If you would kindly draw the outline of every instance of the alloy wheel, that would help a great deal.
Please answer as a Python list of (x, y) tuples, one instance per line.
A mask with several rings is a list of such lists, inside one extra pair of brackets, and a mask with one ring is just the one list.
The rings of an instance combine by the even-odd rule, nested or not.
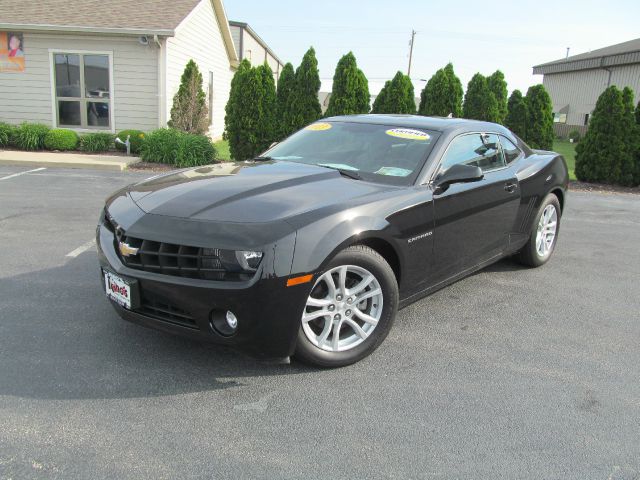
[(335, 352), (350, 350), (365, 341), (375, 329), (381, 317), (383, 308), (383, 293), (380, 283), (373, 274), (364, 268), (353, 265), (342, 265), (329, 270), (318, 278), (309, 296), (302, 315), (302, 324), (304, 333), (311, 343), (324, 351)]
[(546, 257), (551, 251), (556, 236), (557, 228), (557, 210), (553, 204), (550, 204), (545, 207), (538, 223), (536, 237), (536, 251), (539, 257)]

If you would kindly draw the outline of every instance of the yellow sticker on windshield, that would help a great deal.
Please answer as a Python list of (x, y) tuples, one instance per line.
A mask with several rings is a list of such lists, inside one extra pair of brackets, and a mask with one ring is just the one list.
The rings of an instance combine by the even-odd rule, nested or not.
[(412, 140), (425, 141), (430, 139), (430, 136), (426, 133), (422, 131), (412, 129), (396, 128), (394, 129), (390, 129), (385, 132), (388, 135), (395, 137)]
[(332, 128), (332, 124), (324, 122), (319, 122), (321, 123), (316, 123), (309, 125), (305, 128), (305, 130), (316, 131), (323, 131), (328, 130)]

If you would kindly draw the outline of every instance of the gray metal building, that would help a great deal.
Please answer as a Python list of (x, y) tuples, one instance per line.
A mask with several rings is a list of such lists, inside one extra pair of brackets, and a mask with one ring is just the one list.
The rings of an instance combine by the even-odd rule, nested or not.
[(554, 131), (561, 136), (565, 136), (575, 128), (583, 134), (587, 128), (590, 117), (599, 96), (608, 86), (615, 85), (622, 89), (627, 85), (634, 90), (636, 103), (639, 99), (640, 93), (640, 38), (615, 45), (539, 65), (533, 67), (533, 74), (543, 74), (543, 83), (552, 98), (554, 109)]

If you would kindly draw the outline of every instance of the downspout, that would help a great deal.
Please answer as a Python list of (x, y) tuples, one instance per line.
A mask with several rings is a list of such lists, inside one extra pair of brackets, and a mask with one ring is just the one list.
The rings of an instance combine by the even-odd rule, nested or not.
[(607, 87), (608, 89), (611, 85), (611, 82), (612, 72), (611, 68), (607, 67), (604, 66), (604, 61), (606, 57), (602, 57), (600, 63), (600, 69), (604, 70), (608, 72)]
[(161, 128), (166, 126), (166, 106), (165, 102), (166, 94), (166, 66), (165, 49), (162, 42), (159, 39), (158, 35), (153, 35), (154, 42), (158, 47), (158, 123), (158, 127)]
[(239, 31), (240, 29), (239, 49), (239, 59), (240, 63), (243, 60), (244, 56), (244, 28), (240, 26)]

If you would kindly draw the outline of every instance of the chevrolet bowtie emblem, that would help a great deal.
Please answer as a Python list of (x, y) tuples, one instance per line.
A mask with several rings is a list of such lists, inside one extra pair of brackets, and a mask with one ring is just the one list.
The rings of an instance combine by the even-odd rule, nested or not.
[(124, 242), (119, 242), (119, 250), (122, 256), (126, 257), (134, 255), (137, 255), (139, 248), (132, 247), (128, 244)]

